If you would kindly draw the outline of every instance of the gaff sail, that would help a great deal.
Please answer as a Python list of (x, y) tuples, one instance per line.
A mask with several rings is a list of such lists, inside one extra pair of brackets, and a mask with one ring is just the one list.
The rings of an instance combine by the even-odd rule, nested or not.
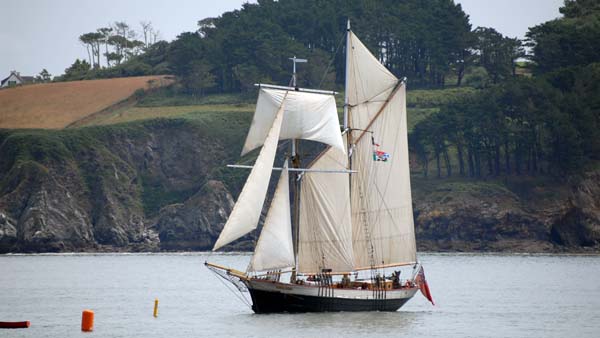
[[(298, 270), (303, 273), (320, 273), (324, 268), (329, 269), (333, 272), (348, 272), (353, 270), (352, 234), (348, 177), (348, 173), (333, 174), (314, 172), (309, 172), (304, 174), (301, 182), (299, 231)], [(347, 156), (336, 148), (330, 147), (322, 153), (318, 159), (309, 167), (313, 169), (335, 169), (344, 170), (347, 166)]]
[[(405, 92), (405, 85), (387, 70), (368, 50), (355, 35), (350, 32), (350, 37), (347, 93), (349, 110), (349, 122), (351, 130), (350, 141), (353, 145), (351, 169), (358, 171), (351, 178), (351, 194), (354, 264), (356, 269), (405, 264), (416, 262), (416, 248), (412, 207), (408, 151)], [(388, 153), (386, 161), (374, 161), (374, 142)]]

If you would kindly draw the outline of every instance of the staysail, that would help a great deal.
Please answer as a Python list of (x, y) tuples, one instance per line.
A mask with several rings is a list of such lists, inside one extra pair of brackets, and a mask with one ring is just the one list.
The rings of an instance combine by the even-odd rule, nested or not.
[(276, 113), (265, 139), (264, 144), (233, 209), (212, 251), (214, 251), (231, 242), (241, 237), (256, 228), (258, 223), (266, 195), (271, 175), (282, 123), (285, 106), (285, 94)]
[[(298, 271), (302, 273), (319, 273), (324, 269), (330, 269), (334, 272), (349, 272), (353, 270), (352, 234), (348, 178), (348, 173), (338, 173), (334, 174), (318, 172), (306, 172), (301, 181), (298, 253)], [(313, 169), (335, 169), (343, 171), (347, 168), (347, 156), (336, 148), (330, 147), (309, 167)]]
[(416, 248), (411, 194), (408, 149), (405, 92), (405, 86), (374, 57), (355, 35), (350, 32), (350, 42), (348, 62), (348, 112), (351, 131), (350, 142), (354, 145), (350, 168), (357, 171), (351, 178), (352, 234), (355, 269), (366, 269), (374, 267), (414, 263), (416, 259)]
[(291, 218), (289, 188), (289, 178), (287, 161), (286, 161), (280, 176), (269, 211), (268, 212), (251, 261), (248, 270), (254, 272), (293, 267), (295, 263), (292, 236)]
[(286, 103), (282, 125), (279, 139), (303, 139), (321, 142), (337, 148), (341, 151), (345, 151), (340, 134), (337, 110), (334, 97), (330, 95), (306, 92), (261, 88), (259, 94), (255, 114), (242, 151), (242, 155), (262, 145), (272, 124), (276, 114), (284, 99)]

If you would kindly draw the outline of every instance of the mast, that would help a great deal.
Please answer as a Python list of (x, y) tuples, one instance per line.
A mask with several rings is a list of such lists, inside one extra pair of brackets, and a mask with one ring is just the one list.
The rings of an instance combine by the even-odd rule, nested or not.
[[(345, 70), (344, 105), (344, 113), (343, 130), (346, 134), (346, 151), (348, 159), (347, 164), (347, 169), (350, 170), (352, 169), (352, 143), (353, 141), (352, 136), (352, 132), (351, 128), (349, 124), (349, 91), (348, 93), (349, 85), (349, 75), (350, 53), (351, 43), (350, 34), (351, 32), (350, 19), (347, 20), (346, 37), (346, 49)], [(351, 175), (348, 175), (349, 196), (351, 199), (352, 191), (352, 180)]]
[(349, 75), (350, 51), (351, 46), (350, 43), (350, 21), (348, 18), (347, 22), (346, 37), (346, 49), (345, 72), (345, 79), (344, 102), (344, 112), (343, 129), (347, 134), (347, 147), (348, 165), (348, 169), (351, 169), (352, 165), (351, 163), (352, 135), (349, 124), (349, 95), (348, 91), (349, 85)]
[[(296, 263), (292, 271), (291, 282), (294, 282), (296, 278), (296, 271), (299, 242), (299, 220), (300, 186), (301, 172), (294, 172), (291, 176), (292, 193), (293, 197), (292, 224), (293, 242), (294, 256)], [(291, 139), (291, 160), (293, 168), (301, 168), (300, 156), (298, 155), (299, 141), (298, 139)], [(296, 65), (298, 63), (306, 63), (308, 59), (300, 59), (295, 56), (289, 59), (293, 61), (293, 73), (291, 83), (295, 91), (298, 91)]]
[(350, 21), (348, 18), (347, 22), (346, 37), (346, 48), (345, 71), (345, 81), (344, 104), (344, 114), (343, 127), (344, 131), (349, 127), (348, 122), (348, 105), (349, 101), (348, 92), (348, 84), (349, 80), (348, 71), (350, 52), (349, 54), (350, 42)]

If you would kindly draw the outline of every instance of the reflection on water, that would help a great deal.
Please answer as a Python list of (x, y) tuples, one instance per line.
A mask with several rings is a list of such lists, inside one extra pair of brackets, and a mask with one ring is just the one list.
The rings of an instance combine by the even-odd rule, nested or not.
[[(434, 308), (419, 294), (395, 314), (386, 312), (256, 315), (201, 264), (206, 260), (244, 270), (249, 258), (247, 254), (121, 254), (11, 255), (0, 256), (0, 321), (31, 320), (31, 329), (0, 331), (1, 337), (80, 337), (81, 310), (88, 308), (94, 310), (96, 315), (94, 336), (103, 337), (284, 337), (386, 337), (395, 336), (452, 337), (597, 337), (600, 330), (600, 256), (443, 254), (421, 254), (436, 304)], [(152, 317), (154, 298), (160, 299), (158, 319)]]

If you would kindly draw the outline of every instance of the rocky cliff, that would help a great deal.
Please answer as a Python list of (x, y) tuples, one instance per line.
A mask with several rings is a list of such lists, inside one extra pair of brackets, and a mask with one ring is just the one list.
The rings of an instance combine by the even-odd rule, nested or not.
[(427, 182), (418, 182), (415, 191), (415, 216), (417, 237), (423, 250), (472, 251), (549, 252), (585, 252), (598, 251), (600, 244), (600, 216), (599, 212), (600, 188), (599, 171), (593, 171), (586, 174), (584, 179), (576, 179), (571, 182), (562, 183), (546, 178), (514, 177), (507, 181), (432, 180)]
[[(156, 120), (119, 125), (56, 131), (0, 131), (0, 252), (117, 251), (209, 250), (223, 226), (247, 172), (222, 169), (225, 164), (236, 161), (250, 117), (248, 113), (232, 113), (228, 117), (206, 114), (203, 118)], [(525, 251), (529, 252), (598, 250), (600, 243), (600, 170), (591, 170), (582, 177), (561, 184), (560, 180), (522, 177), (508, 180), (475, 181), (464, 179), (412, 179), (417, 238), (421, 250), (502, 251)], [(249, 237), (232, 245), (229, 249), (250, 249), (253, 243)]]
[(0, 133), (0, 252), (40, 252), (106, 250), (150, 251), (164, 249), (207, 249), (222, 227), (233, 203), (233, 199), (227, 187), (222, 182), (211, 179), (220, 175), (219, 170), (239, 149), (228, 149), (232, 137), (237, 141), (241, 135), (213, 130), (214, 125), (202, 120), (197, 121), (170, 119), (106, 127), (97, 127), (58, 131), (5, 131)]

